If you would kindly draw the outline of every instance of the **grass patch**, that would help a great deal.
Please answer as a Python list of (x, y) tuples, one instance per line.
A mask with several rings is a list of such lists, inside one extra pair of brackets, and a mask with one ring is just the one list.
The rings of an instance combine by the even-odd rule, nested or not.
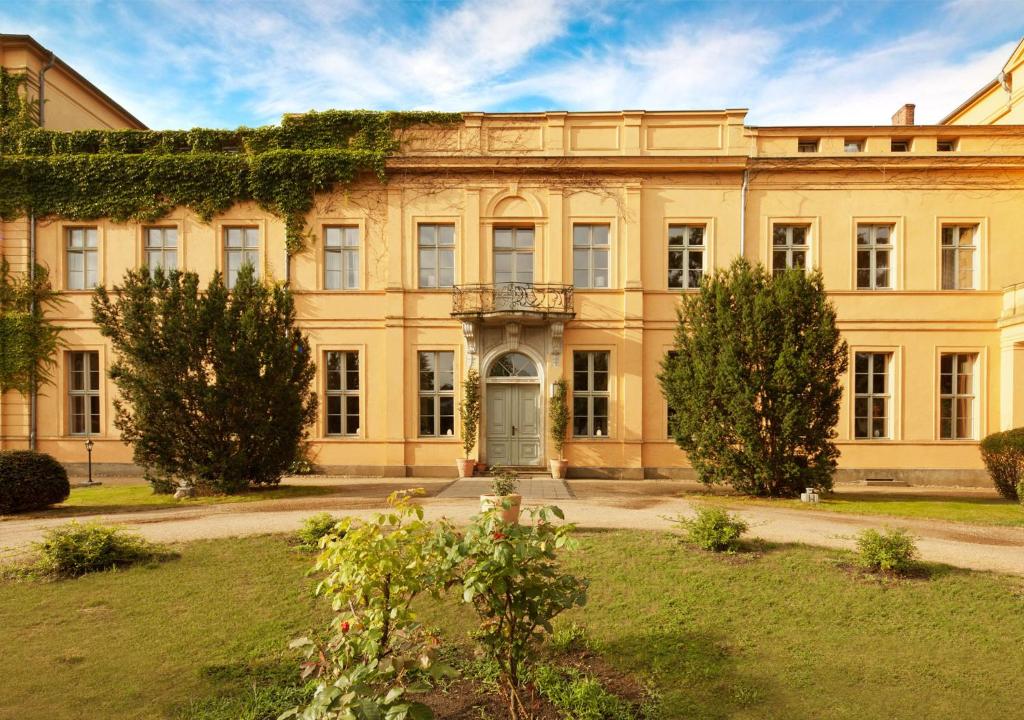
[(279, 485), (275, 487), (257, 488), (238, 495), (216, 495), (182, 499), (175, 499), (171, 494), (155, 494), (147, 483), (126, 485), (102, 485), (95, 487), (82, 487), (72, 488), (68, 499), (50, 509), (11, 517), (20, 518), (28, 516), (47, 517), (103, 513), (114, 513), (229, 503), (239, 503), (269, 500), (312, 497), (342, 494), (346, 488), (338, 485)]
[[(1024, 582), (1019, 578), (933, 566), (928, 580), (864, 580), (848, 572), (852, 554), (799, 546), (779, 546), (743, 563), (687, 548), (669, 533), (616, 531), (581, 533), (581, 549), (569, 559), (570, 570), (591, 577), (590, 604), (561, 618), (562, 645), (575, 645), (583, 627), (590, 650), (615, 669), (651, 684), (666, 718), (721, 720), (729, 718), (825, 718), (829, 719), (1019, 717), (1024, 675), (1011, 670), (1024, 664)], [(311, 597), (310, 558), (282, 535), (177, 544), (175, 562), (133, 567), (58, 583), (0, 583), (0, 678), (0, 718), (63, 720), (82, 717), (208, 720), (266, 717), (298, 701), (297, 661), (286, 649), (289, 640), (325, 623), (325, 609)], [(459, 604), (422, 603), (423, 618), (463, 645), (475, 619)]]
[(819, 511), (854, 514), (941, 520), (964, 523), (1024, 527), (1024, 508), (1021, 504), (995, 497), (986, 497), (943, 495), (921, 495), (870, 493), (845, 493), (840, 491), (827, 496), (822, 496), (820, 502), (813, 505), (793, 499), (750, 498), (746, 496), (696, 493), (684, 496), (706, 502), (738, 507), (754, 505), (791, 508), (810, 512)]

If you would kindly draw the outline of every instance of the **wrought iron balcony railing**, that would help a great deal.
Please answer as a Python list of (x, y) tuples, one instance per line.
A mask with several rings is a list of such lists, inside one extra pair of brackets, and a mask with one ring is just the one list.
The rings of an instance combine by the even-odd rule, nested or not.
[(456, 286), (452, 294), (452, 315), (456, 317), (480, 317), (508, 315), (545, 317), (568, 319), (573, 316), (573, 286), (557, 284), (540, 285), (529, 283), (497, 283)]

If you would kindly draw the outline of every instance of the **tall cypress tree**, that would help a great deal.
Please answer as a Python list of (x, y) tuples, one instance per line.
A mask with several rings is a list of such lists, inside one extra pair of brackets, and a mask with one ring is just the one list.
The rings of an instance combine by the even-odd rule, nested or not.
[(739, 259), (727, 270), (721, 270), (706, 279), (697, 294), (684, 296), (675, 337), (675, 352), (665, 357), (659, 379), (669, 407), (673, 410), (670, 429), (676, 442), (687, 454), (702, 483), (725, 483), (746, 494), (769, 496), (794, 496), (807, 487), (830, 488), (839, 452), (834, 442), (842, 391), (840, 380), (848, 365), (847, 347), (836, 326), (836, 313), (826, 295), (821, 274), (792, 270), (772, 276), (761, 266)]
[(240, 271), (234, 288), (229, 292), (218, 272), (202, 293), (195, 272), (131, 270), (112, 296), (100, 287), (93, 300), (94, 317), (103, 334), (111, 339), (116, 356), (109, 373), (118, 388), (115, 423), (126, 442), (132, 443), (134, 458), (156, 485), (167, 490), (175, 481), (219, 492), (236, 493), (254, 485), (276, 484), (294, 458), (317, 409), (316, 394), (309, 389), (315, 370), (307, 340), (296, 326), (293, 296), (284, 285), (262, 283), (248, 266)]

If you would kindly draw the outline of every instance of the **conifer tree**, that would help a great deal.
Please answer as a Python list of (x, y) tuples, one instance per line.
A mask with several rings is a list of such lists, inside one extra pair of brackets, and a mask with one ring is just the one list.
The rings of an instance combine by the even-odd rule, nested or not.
[(201, 293), (198, 276), (192, 272), (132, 270), (110, 295), (101, 287), (93, 299), (94, 318), (104, 336), (110, 338), (116, 355), (109, 374), (118, 388), (115, 423), (126, 442), (132, 443), (134, 458), (159, 489), (169, 490), (176, 484), (187, 484), (217, 492), (236, 493), (255, 485), (276, 484), (294, 458), (316, 412), (316, 394), (309, 389), (315, 371), (307, 340), (296, 326), (293, 298), (286, 286), (260, 282), (248, 266), (240, 270), (235, 287), (229, 292), (219, 272)]
[(795, 269), (772, 276), (761, 266), (739, 259), (727, 270), (718, 271), (703, 282), (698, 294), (684, 296), (675, 337), (675, 351), (664, 358), (659, 379), (672, 414), (669, 428), (676, 442), (687, 454), (702, 483), (725, 483), (745, 494), (767, 496), (795, 496), (807, 487), (830, 488), (839, 453), (834, 441), (842, 389), (839, 381), (848, 364), (847, 347), (837, 328), (835, 311), (826, 295), (821, 274)]

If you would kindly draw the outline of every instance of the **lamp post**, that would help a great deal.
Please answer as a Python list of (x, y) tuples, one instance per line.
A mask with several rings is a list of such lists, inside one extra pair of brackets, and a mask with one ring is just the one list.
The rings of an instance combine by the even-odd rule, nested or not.
[(87, 451), (88, 459), (88, 485), (93, 485), (92, 470), (92, 453), (94, 444), (90, 437), (85, 441), (85, 446)]

